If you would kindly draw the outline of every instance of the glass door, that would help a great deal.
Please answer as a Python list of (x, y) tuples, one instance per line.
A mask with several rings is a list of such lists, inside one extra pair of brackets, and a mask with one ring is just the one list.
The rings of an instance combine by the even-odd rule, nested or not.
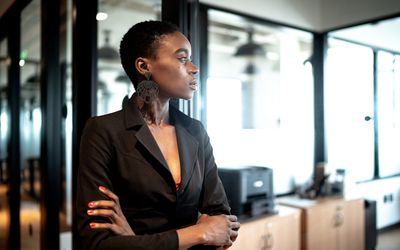
[(337, 40), (332, 38), (328, 40), (329, 46), (327, 56), (325, 83), (324, 89), (325, 107), (325, 120), (327, 155), (328, 166), (333, 169), (340, 168), (346, 170), (346, 176), (349, 180), (358, 181), (372, 179), (374, 175), (374, 96), (373, 69), (373, 51), (369, 48)]
[(385, 177), (400, 174), (400, 158), (397, 150), (400, 148), (400, 55), (395, 55), (391, 53), (380, 51), (382, 52), (378, 52), (378, 73), (377, 96), (378, 118), (379, 166), (379, 171), (380, 177)]

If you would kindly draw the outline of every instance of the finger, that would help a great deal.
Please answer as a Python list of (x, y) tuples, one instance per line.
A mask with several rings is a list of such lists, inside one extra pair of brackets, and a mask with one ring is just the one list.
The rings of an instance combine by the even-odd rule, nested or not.
[(90, 228), (95, 229), (111, 229), (112, 225), (111, 223), (93, 223), (95, 222), (89, 224)]
[(229, 239), (226, 244), (223, 245), (227, 247), (233, 246), (232, 245), (233, 243), (230, 238)]
[(230, 230), (230, 238), (232, 241), (232, 238), (235, 238), (235, 240), (238, 235), (238, 232), (234, 230)]
[(235, 237), (231, 237), (232, 242), (236, 241), (236, 240), (238, 236), (233, 236)]
[(224, 250), (228, 249), (232, 246), (234, 241), (235, 241), (237, 237), (231, 237), (232, 244), (230, 245), (224, 245), (223, 248)]
[(233, 215), (227, 215), (227, 217), (230, 221), (235, 222), (237, 221), (237, 216)]
[(88, 207), (91, 208), (107, 208), (114, 209), (115, 207), (115, 202), (111, 200), (95, 200), (97, 201), (92, 201), (88, 203)]
[(238, 231), (240, 227), (240, 223), (238, 222), (233, 222), (230, 224), (230, 228), (237, 231), (237, 229)]
[(119, 228), (115, 225), (110, 223), (90, 223), (89, 226), (93, 229), (107, 229), (112, 231), (116, 234), (119, 234), (120, 232)]
[(89, 216), (97, 216), (109, 218), (114, 224), (117, 221), (118, 217), (116, 213), (113, 210), (109, 209), (91, 209), (86, 211)]
[(113, 200), (118, 204), (119, 204), (119, 200), (118, 196), (114, 194), (111, 190), (108, 189), (103, 186), (99, 186), (99, 190), (103, 193), (107, 195), (107, 196)]

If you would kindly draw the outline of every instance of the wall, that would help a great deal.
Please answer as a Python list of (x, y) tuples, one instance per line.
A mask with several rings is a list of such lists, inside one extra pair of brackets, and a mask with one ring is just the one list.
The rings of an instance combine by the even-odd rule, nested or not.
[(329, 30), (336, 27), (352, 24), (377, 18), (397, 13), (400, 14), (400, 0), (337, 0), (249, 0), (245, 1), (237, 0), (221, 0), (217, 1), (211, 0), (200, 0), (200, 2), (241, 12), (251, 15), (296, 26), (315, 31), (322, 31)]

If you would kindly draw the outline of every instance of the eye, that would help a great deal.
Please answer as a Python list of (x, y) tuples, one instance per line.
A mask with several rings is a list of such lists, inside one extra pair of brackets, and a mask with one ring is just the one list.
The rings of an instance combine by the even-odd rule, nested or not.
[(186, 63), (190, 61), (191, 61), (191, 59), (187, 57), (181, 57), (177, 59), (180, 61), (180, 62), (185, 64)]

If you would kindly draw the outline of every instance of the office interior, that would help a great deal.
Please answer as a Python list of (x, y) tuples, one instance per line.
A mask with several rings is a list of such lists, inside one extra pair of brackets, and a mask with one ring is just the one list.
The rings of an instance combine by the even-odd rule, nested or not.
[[(0, 249), (78, 249), (74, 209), (79, 142), (85, 122), (90, 117), (121, 110), (123, 99), (135, 92), (120, 64), (118, 50), (122, 35), (135, 23), (146, 20), (165, 20), (176, 24), (192, 43), (192, 59), (200, 68), (200, 87), (191, 101), (173, 100), (180, 110), (203, 123), (210, 137), (218, 167), (239, 170), (245, 167), (258, 166), (271, 170), (273, 210), (243, 219), (241, 232), (248, 238), (231, 249), (311, 249), (322, 241), (332, 242), (320, 249), (384, 249), (378, 234), (395, 231), (393, 238), (400, 239), (400, 121), (400, 2), (396, 0), (336, 0), (279, 1), (199, 0), (1, 0), (0, 5), (0, 118)], [(313, 209), (324, 204), (334, 204), (334, 225), (336, 232), (326, 240), (325, 229), (311, 235), (312, 226), (324, 220), (312, 216)], [(351, 210), (350, 219), (356, 218), (347, 239), (339, 226), (351, 224), (345, 212), (347, 204), (361, 210)], [(393, 248), (385, 249), (400, 249), (400, 242), (396, 241)], [(279, 222), (290, 216), (289, 225)], [(345, 244), (359, 240), (359, 245)], [(266, 223), (255, 226), (259, 220)]]

